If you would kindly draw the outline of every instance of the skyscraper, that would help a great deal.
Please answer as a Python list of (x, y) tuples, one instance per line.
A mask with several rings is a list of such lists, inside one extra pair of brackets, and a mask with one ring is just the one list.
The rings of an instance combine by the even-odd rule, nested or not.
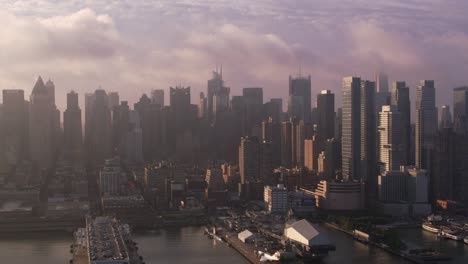
[(422, 80), (417, 88), (416, 109), (415, 148), (415, 160), (417, 168), (429, 170), (431, 168), (432, 152), (434, 148), (434, 139), (437, 129), (437, 110), (435, 106), (435, 88), (433, 80)]
[(444, 128), (452, 127), (452, 118), (450, 110), (450, 106), (446, 105), (443, 105), (441, 108), (440, 119), (439, 126), (441, 129)]
[(335, 101), (334, 94), (329, 90), (322, 90), (320, 94), (317, 95), (317, 117), (318, 115), (317, 124), (317, 133), (319, 150), (322, 151), (324, 148), (325, 143), (327, 139), (334, 138), (335, 134), (335, 116), (334, 105)]
[(292, 136), (293, 138), (292, 132), (293, 122), (289, 121), (286, 121), (281, 123), (281, 166), (288, 168), (291, 168), (293, 165), (292, 155), (293, 151), (293, 141)]
[(28, 132), (27, 134), (28, 122), (27, 105), (24, 96), (24, 90), (12, 90), (3, 90), (3, 118), (0, 122), (0, 125), (2, 129), (3, 138), (0, 138), (4, 142), (0, 142), (0, 146), (3, 146), (4, 153), (6, 160), (9, 165), (15, 166), (23, 159), (27, 157), (27, 152)]
[(361, 126), (360, 137), (361, 146), (360, 149), (361, 157), (360, 176), (366, 183), (366, 188), (368, 191), (368, 195), (377, 195), (377, 162), (376, 158), (377, 154), (376, 141), (377, 143), (376, 135), (377, 131), (376, 128), (377, 124), (376, 120), (375, 103), (375, 82), (361, 80), (360, 103), (360, 122)]
[(402, 141), (402, 128), (401, 115), (396, 106), (384, 105), (386, 106), (382, 106), (382, 110), (379, 114), (379, 125), (378, 129), (379, 133), (379, 157), (382, 167), (379, 173), (383, 173), (387, 171), (399, 170), (400, 166), (404, 165), (402, 161), (403, 153), (404, 151)]
[(318, 141), (316, 136), (315, 136), (311, 139), (305, 139), (303, 145), (304, 143), (304, 165), (309, 171), (313, 171), (317, 172), (318, 170), (318, 159), (320, 151), (319, 152), (318, 145)]
[(294, 78), (291, 76), (289, 76), (289, 90), (288, 113), (290, 118), (296, 118), (299, 120), (303, 120), (307, 123), (309, 123), (311, 118), (311, 79), (309, 75), (307, 78), (300, 76)]
[(273, 167), (277, 167), (281, 165), (281, 124), (279, 123), (274, 122), (272, 118), (271, 118), (267, 121), (262, 122), (262, 141), (265, 142), (269, 142), (271, 143), (271, 147), (272, 157), (271, 156)]
[(244, 135), (252, 135), (252, 130), (254, 126), (258, 124), (262, 121), (263, 99), (263, 88), (257, 87), (251, 87), (249, 88), (243, 88), (243, 93), (244, 115), (243, 113), (244, 119)]
[(259, 152), (259, 143), (257, 137), (242, 137), (239, 147), (239, 170), (242, 184), (249, 182), (254, 182), (258, 180), (260, 171)]
[(207, 113), (207, 98), (206, 98), (204, 93), (202, 92), (200, 92), (198, 108), (198, 118), (200, 118), (202, 119), (206, 117)]
[(164, 96), (164, 90), (162, 89), (155, 89), (151, 91), (151, 103), (158, 105), (162, 108), (164, 107), (164, 101), (165, 103)]
[(83, 142), (82, 133), (82, 127), (81, 110), (79, 107), (78, 98), (78, 94), (72, 90), (71, 92), (67, 94), (67, 108), (64, 112), (63, 116), (64, 124), (63, 122), (64, 132), (64, 149), (65, 154), (70, 161), (75, 162), (79, 162), (82, 157)]
[(361, 129), (360, 116), (361, 111), (360, 106), (360, 101), (361, 79), (358, 77), (347, 77), (343, 79), (342, 128), (342, 177), (346, 180), (359, 179), (360, 177), (359, 170), (361, 150), (360, 152), (361, 142), (361, 138), (360, 133)]
[(401, 161), (403, 165), (410, 165), (411, 157), (411, 105), (409, 91), (409, 87), (407, 87), (405, 82), (401, 81), (393, 82), (392, 87), (392, 100), (391, 104), (397, 107), (397, 109), (400, 113), (401, 119), (401, 132), (403, 152), (402, 154)]
[(218, 73), (218, 70), (212, 72), (212, 79), (208, 80), (207, 95), (207, 115), (209, 120), (212, 122), (216, 115), (216, 112), (220, 112), (225, 111), (229, 108), (229, 98), (230, 88), (224, 86), (224, 82), (222, 74), (222, 67)]
[(391, 95), (389, 91), (389, 86), (388, 77), (385, 73), (381, 72), (375, 74), (376, 90), (376, 96), (375, 100), (376, 110), (377, 113), (381, 111), (383, 105), (386, 105), (390, 104), (390, 99)]
[(97, 89), (92, 96), (88, 96), (89, 103), (89, 107), (86, 111), (90, 116), (86, 118), (86, 122), (90, 122), (86, 125), (88, 130), (85, 136), (85, 141), (88, 165), (92, 167), (97, 167), (102, 165), (104, 161), (112, 156), (112, 140), (111, 117), (111, 113), (109, 105), (109, 99), (105, 90)]
[(39, 77), (32, 91), (30, 99), (29, 120), (29, 140), (30, 158), (37, 166), (38, 170), (49, 168), (52, 166), (54, 154), (54, 132), (55, 108), (50, 87), (46, 87), (41, 77)]
[(463, 133), (468, 132), (468, 85), (463, 87), (459, 87), (454, 89), (453, 96), (453, 117), (455, 132), (459, 133), (459, 134)]

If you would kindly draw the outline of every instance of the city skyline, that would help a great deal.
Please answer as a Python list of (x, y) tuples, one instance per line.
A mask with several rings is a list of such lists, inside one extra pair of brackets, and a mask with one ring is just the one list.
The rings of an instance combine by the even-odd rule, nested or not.
[(224, 69), (224, 78), (233, 95), (240, 94), (243, 87), (264, 87), (265, 98), (287, 97), (288, 84), (287, 75), (302, 73), (312, 77), (312, 95), (326, 88), (337, 94), (336, 103), (341, 105), (340, 82), (343, 76), (357, 76), (371, 80), (375, 72), (382, 71), (387, 73), (390, 81), (405, 80), (411, 89), (412, 99), (419, 79), (435, 79), (437, 87), (437, 105), (452, 104), (452, 89), (466, 84), (467, 57), (459, 54), (467, 54), (468, 38), (462, 12), (464, 3), (453, 4), (436, 1), (400, 1), (393, 3), (361, 1), (298, 1), (292, 6), (277, 2), (259, 2), (252, 4), (241, 0), (235, 3), (202, 1), (170, 1), (154, 4), (141, 1), (121, 2), (106, 6), (104, 2), (82, 3), (3, 1), (2, 21), (9, 25), (0, 32), (4, 38), (0, 48), (10, 52), (2, 54), (3, 61), (9, 63), (0, 72), (2, 89), (24, 89), (26, 94), (30, 94), (31, 84), (40, 73), (46, 80), (50, 75), (57, 87), (57, 106), (62, 112), (65, 108), (66, 94), (72, 89), (80, 94), (94, 91), (100, 85), (108, 91), (117, 91), (131, 103), (136, 102), (142, 93), (150, 93), (151, 89), (165, 89), (176, 84), (192, 87), (192, 101), (206, 88), (206, 80), (211, 71), (222, 64)]

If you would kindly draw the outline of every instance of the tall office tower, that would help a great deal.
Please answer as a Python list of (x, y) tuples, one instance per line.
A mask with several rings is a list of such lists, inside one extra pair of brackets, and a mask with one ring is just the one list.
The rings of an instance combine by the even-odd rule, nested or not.
[(401, 81), (393, 82), (392, 87), (392, 99), (391, 104), (397, 107), (397, 109), (400, 113), (401, 119), (401, 132), (403, 152), (401, 159), (402, 165), (410, 165), (412, 160), (411, 151), (411, 107), (409, 91), (409, 87), (407, 87), (405, 82)]
[(116, 105), (117, 107), (120, 103), (119, 96), (118, 92), (110, 92), (107, 94), (108, 100), (108, 106), (110, 111), (112, 111)]
[(40, 170), (52, 167), (54, 152), (54, 132), (55, 108), (51, 94), (50, 95), (51, 89), (46, 87), (41, 77), (39, 77), (33, 89), (30, 97), (29, 120), (29, 147), (30, 153), (29, 153), (31, 160), (38, 166), (36, 167)]
[(99, 89), (94, 92), (89, 109), (89, 117), (86, 118), (89, 124), (85, 124), (89, 130), (85, 137), (85, 142), (87, 155), (88, 165), (92, 167), (100, 167), (106, 159), (112, 157), (112, 141), (111, 118), (111, 112), (109, 106), (109, 99), (105, 90)]
[(198, 118), (202, 119), (206, 117), (207, 113), (207, 99), (204, 94), (205, 93), (201, 92), (199, 97), (198, 112)]
[(90, 128), (92, 112), (92, 107), (94, 104), (95, 98), (94, 93), (85, 93), (85, 125), (84, 123), (85, 131), (84, 129), (85, 135), (84, 134), (85, 142), (88, 137), (89, 137), (90, 133)]
[(190, 107), (191, 109), (190, 87), (181, 87), (177, 86), (176, 88), (170, 87), (170, 106), (173, 113), (173, 120), (175, 123), (175, 127), (177, 132), (178, 132), (189, 126)]
[(125, 135), (124, 150), (122, 158), (129, 164), (141, 164), (143, 161), (143, 135), (141, 127), (140, 120), (139, 112), (135, 110), (131, 110), (129, 113), (128, 128)]
[(165, 100), (164, 95), (164, 90), (162, 89), (155, 89), (151, 91), (151, 103), (156, 105), (160, 105), (158, 106), (163, 109)]
[[(134, 109), (138, 114), (138, 118), (134, 117), (133, 123), (130, 119), (130, 124), (134, 124), (138, 126), (130, 129), (132, 134), (138, 136), (137, 134), (141, 132), (142, 149), (143, 155), (143, 159), (148, 162), (152, 160), (152, 150), (153, 152), (152, 138), (156, 135), (152, 129), (153, 123), (154, 121), (151, 116), (152, 107), (160, 109), (161, 105), (152, 102), (150, 98), (144, 93), (140, 98), (138, 102), (134, 104)], [(142, 130), (138, 131), (139, 127)], [(135, 115), (134, 113), (131, 115)]]
[(456, 137), (452, 128), (448, 127), (447, 128), (441, 127), (436, 134), (434, 141), (434, 159), (433, 170), (431, 174), (432, 192), (434, 200), (439, 199), (443, 199), (456, 200), (455, 193), (456, 186), (455, 182), (454, 171), (456, 162), (455, 155), (455, 141)]
[(267, 120), (271, 117), (274, 123), (275, 122), (281, 122), (282, 120), (282, 99), (280, 98), (272, 98), (270, 101), (264, 104), (264, 115), (262, 119)]
[(293, 154), (294, 159), (295, 157), (295, 162), (293, 162), (293, 165), (300, 167), (300, 168), (304, 166), (304, 141), (306, 138), (306, 127), (305, 122), (302, 120), (295, 124), (295, 129), (294, 133), (295, 137), (294, 143), (295, 141), (295, 154)]
[(3, 146), (0, 155), (5, 155), (6, 163), (11, 166), (15, 166), (20, 162), (27, 157), (28, 135), (27, 105), (24, 96), (24, 90), (15, 90), (3, 90), (3, 108), (2, 106), (3, 117), (0, 121), (0, 126), (4, 137), (0, 138), (4, 142), (0, 142), (0, 146)]
[(434, 148), (434, 137), (437, 131), (437, 110), (435, 106), (435, 88), (433, 80), (422, 80), (419, 87), (417, 88), (416, 109), (415, 148), (415, 160), (417, 168), (429, 170), (431, 167), (432, 152)]
[(454, 124), (455, 132), (460, 134), (468, 132), (468, 85), (463, 87), (459, 87), (454, 89), (453, 96), (453, 110)]
[(335, 131), (334, 136), (335, 140), (340, 141), (341, 143), (342, 137), (342, 123), (343, 117), (342, 112), (342, 108), (338, 108), (336, 112), (335, 119)]
[(292, 132), (293, 122), (289, 121), (286, 121), (281, 123), (281, 166), (288, 168), (294, 167), (293, 166), (292, 160), (293, 146), (293, 139)]
[(376, 113), (379, 113), (381, 110), (383, 105), (390, 105), (391, 95), (389, 91), (389, 85), (388, 76), (384, 73), (380, 72), (375, 74), (376, 90), (375, 104), (376, 106)]
[(301, 76), (294, 78), (291, 76), (289, 76), (289, 90), (288, 113), (290, 118), (296, 118), (299, 120), (303, 120), (307, 123), (309, 123), (311, 118), (311, 80), (310, 75), (306, 78)]
[(78, 93), (72, 91), (67, 94), (67, 108), (64, 112), (63, 117), (64, 139), (64, 151), (66, 158), (74, 163), (80, 162), (83, 156), (82, 155), (83, 146), (82, 127), (81, 110), (79, 106)]
[(244, 105), (245, 131), (246, 135), (252, 135), (253, 131), (252, 130), (254, 126), (260, 123), (262, 119), (263, 97), (263, 88), (257, 87), (252, 88), (243, 88), (243, 101)]
[(326, 166), (325, 175), (327, 179), (335, 179), (336, 173), (336, 171), (340, 168), (342, 167), (340, 165), (341, 163), (340, 146), (337, 141), (333, 138), (329, 139), (325, 142), (324, 152), (323, 150), (323, 152), (325, 156), (325, 162)]
[(273, 182), (273, 172), (274, 168), (272, 160), (272, 156), (273, 152), (272, 147), (272, 143), (270, 142), (264, 141), (259, 144), (259, 179), (266, 184), (272, 184)]
[(405, 165), (402, 160), (404, 150), (402, 142), (402, 124), (401, 115), (396, 106), (384, 105), (379, 115), (379, 125), (378, 129), (379, 133), (379, 157), (381, 166), (380, 173), (383, 173), (387, 171), (398, 170), (400, 166)]
[(325, 143), (327, 139), (335, 138), (335, 121), (334, 100), (335, 102), (334, 94), (329, 90), (322, 90), (320, 94), (317, 95), (317, 133), (319, 149), (321, 151), (324, 149)]
[(207, 115), (209, 120), (212, 121), (215, 117), (217, 111), (224, 111), (229, 108), (229, 95), (230, 89), (224, 86), (224, 82), (222, 76), (222, 67), (218, 73), (219, 70), (213, 71), (212, 79), (208, 80), (207, 95)]
[(454, 128), (449, 127), (447, 128), (441, 128), (435, 137), (434, 161), (433, 170), (431, 174), (431, 180), (433, 200), (440, 199), (456, 200), (457, 201), (464, 202), (468, 201), (468, 133), (461, 134), (454, 131)]
[(318, 170), (318, 159), (320, 151), (319, 149), (317, 136), (315, 136), (311, 138), (313, 139), (306, 139), (303, 141), (304, 147), (304, 165), (309, 171), (313, 171), (317, 172)]
[(368, 203), (372, 203), (377, 197), (378, 188), (377, 183), (377, 149), (376, 145), (377, 141), (377, 127), (375, 107), (375, 82), (361, 80), (360, 103), (361, 108), (360, 119), (361, 126), (360, 139), (361, 144), (360, 148), (361, 158), (361, 164), (359, 169), (361, 180), (366, 183), (367, 201)]
[(452, 118), (450, 110), (450, 107), (447, 105), (443, 105), (441, 108), (440, 120), (439, 124), (439, 128), (445, 128), (452, 127)]
[(276, 122), (274, 122), (272, 118), (271, 118), (266, 121), (262, 122), (262, 141), (271, 143), (272, 154), (272, 158), (271, 156), (273, 166), (276, 167), (281, 166), (281, 124)]
[(260, 170), (259, 165), (259, 143), (257, 137), (242, 137), (239, 147), (239, 170), (242, 184), (249, 182), (254, 182), (260, 179), (259, 174)]
[(129, 130), (130, 114), (130, 108), (127, 101), (121, 101), (119, 106), (114, 106), (112, 113), (112, 141), (113, 139), (112, 145), (113, 153), (122, 157), (124, 157), (125, 153), (125, 144), (127, 131)]
[(358, 77), (347, 77), (343, 79), (342, 115), (342, 176), (344, 180), (360, 179), (361, 176), (359, 172), (360, 164), (360, 157), (361, 153), (360, 149), (361, 145), (361, 138), (360, 134), (361, 130), (361, 123), (360, 116), (361, 110), (360, 105), (360, 101), (361, 79)]
[(56, 108), (55, 101), (55, 84), (49, 79), (45, 84), (46, 89), (52, 105), (53, 106), (52, 121), (52, 134), (53, 132), (52, 141), (52, 145), (53, 151), (54, 153), (58, 152), (61, 148), (60, 146), (62, 137), (61, 125), (60, 120), (60, 111)]

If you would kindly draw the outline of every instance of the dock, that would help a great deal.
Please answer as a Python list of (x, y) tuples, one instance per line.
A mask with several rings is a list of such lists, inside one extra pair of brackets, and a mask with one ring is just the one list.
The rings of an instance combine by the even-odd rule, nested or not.
[[(254, 264), (258, 264), (263, 263), (259, 260), (261, 259), (256, 255), (254, 251), (256, 250), (254, 246), (246, 244), (239, 240), (236, 234), (234, 233), (230, 233), (226, 234), (224, 238), (225, 238), (227, 244), (232, 247), (242, 255), (246, 259), (251, 263)], [(275, 261), (271, 262), (271, 261), (268, 263), (279, 263), (279, 261), (275, 262)]]

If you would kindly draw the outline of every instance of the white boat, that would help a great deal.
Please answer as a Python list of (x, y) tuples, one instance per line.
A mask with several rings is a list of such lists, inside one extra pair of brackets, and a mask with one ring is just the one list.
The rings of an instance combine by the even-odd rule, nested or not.
[(464, 243), (468, 244), (468, 236), (464, 238)]
[(442, 237), (448, 238), (453, 240), (460, 241), (463, 239), (463, 236), (457, 232), (449, 229), (444, 229), (440, 231), (439, 235)]
[(440, 231), (440, 229), (432, 224), (433, 223), (426, 222), (422, 224), (422, 227), (423, 229), (433, 233), (439, 233)]

